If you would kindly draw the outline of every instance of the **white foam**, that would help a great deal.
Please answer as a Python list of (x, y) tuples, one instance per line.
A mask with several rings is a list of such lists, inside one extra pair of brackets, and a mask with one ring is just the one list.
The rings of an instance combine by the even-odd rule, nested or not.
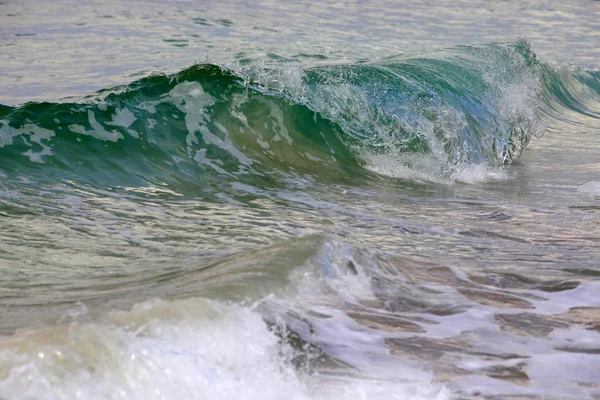
[(156, 103), (169, 102), (176, 106), (180, 112), (184, 113), (186, 125), (188, 132), (188, 136), (186, 139), (188, 146), (199, 142), (195, 136), (195, 132), (199, 130), (201, 125), (205, 124), (210, 119), (204, 110), (215, 103), (214, 99), (204, 91), (203, 87), (197, 82), (190, 82), (186, 81), (175, 86), (168, 94), (168, 96)]
[(318, 253), (301, 268), (295, 268), (291, 278), (297, 290), (270, 296), (261, 305), (261, 310), (268, 318), (317, 346), (329, 356), (351, 367), (346, 373), (352, 372), (352, 377), (326, 374), (311, 376), (307, 382), (312, 395), (319, 399), (439, 399), (453, 398), (452, 393), (442, 385), (434, 383), (432, 373), (418, 364), (393, 357), (385, 341), (388, 333), (361, 325), (346, 312), (348, 308), (356, 310), (364, 309), (363, 303), (378, 303), (368, 270), (375, 267), (370, 258), (364, 257), (349, 244), (335, 241), (325, 241)]
[(130, 311), (113, 313), (95, 322), (81, 318), (81, 322), (18, 334), (0, 341), (0, 398), (7, 400), (18, 399), (150, 399), (356, 399), (449, 399), (448, 391), (425, 381), (407, 383), (389, 380), (308, 374), (292, 366), (293, 349), (268, 329), (260, 314), (249, 308), (200, 299), (173, 301), (153, 300), (138, 304)]
[(7, 121), (0, 121), (0, 148), (13, 144), (13, 138), (22, 135), (27, 135), (31, 141), (42, 147), (42, 151), (36, 152), (31, 149), (22, 154), (29, 157), (30, 161), (38, 163), (44, 163), (43, 156), (52, 155), (52, 152), (49, 144), (43, 142), (41, 140), (48, 141), (55, 136), (55, 132), (30, 123), (25, 125), (21, 128), (14, 128), (10, 127)]
[(139, 139), (140, 136), (138, 132), (134, 130), (129, 128), (137, 119), (133, 113), (129, 109), (125, 108), (121, 109), (117, 108), (112, 116), (112, 121), (106, 122), (106, 125), (117, 126), (121, 127), (126, 128), (127, 132), (134, 138)]
[(471, 184), (494, 181), (500, 181), (509, 179), (510, 176), (505, 168), (499, 167), (494, 168), (481, 164), (471, 165), (466, 167), (454, 174), (454, 179), (458, 182)]
[(95, 119), (95, 115), (91, 109), (87, 111), (88, 116), (88, 120), (90, 125), (92, 129), (88, 131), (82, 125), (73, 124), (68, 127), (72, 132), (94, 137), (101, 140), (107, 141), (116, 142), (121, 139), (123, 139), (123, 135), (117, 131), (108, 131)]
[(280, 343), (277, 337), (267, 329), (259, 314), (238, 306), (228, 306), (203, 300), (190, 300), (169, 302), (156, 300), (136, 305), (130, 312), (116, 313), (98, 323), (76, 323), (39, 332), (18, 335), (2, 343), (0, 354), (0, 398), (7, 399), (33, 398), (38, 399), (180, 399), (281, 399), (282, 393), (289, 399), (309, 399), (306, 388), (289, 362), (290, 348)]
[(438, 163), (433, 157), (426, 155), (417, 156), (405, 155), (401, 160), (396, 153), (385, 153), (379, 154), (373, 153), (364, 149), (358, 150), (361, 158), (365, 163), (364, 167), (368, 170), (379, 174), (401, 179), (417, 181), (424, 181), (440, 183), (452, 183), (452, 181), (443, 177), (440, 172)]
[(107, 122), (106, 125), (118, 126), (126, 128), (129, 128), (133, 122), (135, 122), (137, 118), (135, 116), (131, 111), (126, 108), (121, 109), (117, 108), (112, 116), (112, 121)]
[(0, 121), (0, 148), (9, 145), (13, 144), (13, 138), (21, 134), (20, 131), (9, 126), (9, 122), (4, 120)]
[[(323, 400), (335, 399), (336, 400), (445, 400), (454, 399), (455, 397), (447, 388), (439, 388), (433, 385), (427, 384), (419, 384), (409, 385), (405, 383), (389, 381), (384, 381), (376, 379), (357, 379), (343, 376), (332, 379), (328, 377), (316, 376), (311, 378), (311, 393), (314, 399)], [(401, 371), (397, 371), (396, 380), (401, 376)]]
[(502, 167), (490, 167), (483, 164), (467, 165), (460, 167), (456, 167), (456, 171), (450, 175), (446, 175), (437, 158), (427, 155), (399, 155), (392, 153), (376, 154), (363, 150), (360, 153), (362, 159), (366, 162), (365, 168), (371, 171), (379, 174), (401, 179), (417, 181), (422, 181), (446, 184), (451, 184), (458, 182), (472, 184), (494, 181), (507, 180), (510, 176), (506, 169)]
[[(222, 135), (218, 135), (210, 129), (208, 125), (211, 119), (207, 112), (207, 108), (212, 106), (217, 102), (210, 94), (206, 93), (200, 83), (185, 81), (175, 86), (167, 95), (156, 101), (142, 103), (138, 108), (152, 113), (156, 113), (156, 105), (164, 103), (171, 103), (184, 114), (185, 122), (188, 133), (186, 137), (187, 151), (189, 156), (200, 164), (209, 165), (219, 173), (228, 174), (226, 171), (215, 165), (222, 162), (220, 159), (211, 160), (207, 157), (205, 148), (194, 148), (200, 143), (196, 134), (200, 134), (204, 143), (218, 147), (228, 152), (244, 166), (250, 166), (254, 162), (234, 145), (226, 128), (216, 121), (212, 121), (214, 125)], [(119, 119), (119, 121), (129, 122), (132, 118), (126, 119), (127, 115)], [(238, 173), (244, 173), (244, 168), (240, 167)], [(179, 118), (174, 113), (173, 118)]]
[(585, 183), (577, 188), (577, 191), (581, 193), (598, 194), (600, 194), (600, 182), (598, 181), (590, 181)]

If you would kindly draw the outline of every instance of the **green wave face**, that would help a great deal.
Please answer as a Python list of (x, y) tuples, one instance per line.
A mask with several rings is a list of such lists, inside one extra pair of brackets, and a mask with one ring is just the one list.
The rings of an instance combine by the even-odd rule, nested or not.
[(345, 170), (359, 168), (355, 158), (339, 139), (343, 136), (335, 123), (322, 117), (304, 105), (279, 96), (274, 96), (249, 87), (242, 79), (216, 65), (198, 65), (187, 69), (174, 76), (152, 76), (123, 87), (118, 87), (72, 103), (32, 103), (16, 108), (4, 107), (0, 112), (0, 143), (1, 149), (0, 170), (10, 173), (27, 172), (28, 176), (46, 177), (53, 174), (63, 179), (75, 179), (96, 185), (129, 186), (152, 184), (174, 185), (177, 189), (216, 193), (224, 182), (233, 180), (258, 186), (273, 184), (283, 175), (298, 171), (326, 176), (348, 175)]
[[(451, 181), (463, 170), (473, 165), (496, 167), (515, 161), (533, 135), (543, 134), (544, 126), (536, 115), (542, 90), (541, 81), (556, 95), (552, 102), (577, 102), (561, 94), (560, 77), (539, 64), (526, 42), (475, 47), (460, 47), (421, 54), (395, 57), (373, 62), (300, 68), (292, 62), (264, 63), (250, 62), (227, 68), (215, 65), (196, 65), (171, 76), (155, 75), (75, 101), (58, 103), (29, 103), (19, 107), (0, 106), (0, 170), (7, 174), (27, 173), (40, 179), (74, 179), (95, 185), (126, 186), (156, 184), (169, 186), (180, 192), (190, 190), (211, 196), (223, 190), (223, 183), (233, 181), (258, 187), (282, 185), (288, 174), (309, 174), (326, 181), (340, 181), (371, 176), (369, 170), (392, 175), (401, 170), (413, 171), (418, 179)], [(589, 90), (597, 90), (598, 76), (589, 75)]]
[(536, 114), (540, 89), (537, 61), (525, 41), (510, 45), (490, 45), (483, 47), (460, 47), (426, 54), (396, 57), (374, 63), (344, 67), (328, 67), (308, 72), (310, 85), (305, 96), (309, 105), (341, 126), (349, 144), (360, 155), (364, 165), (377, 171), (393, 171), (390, 167), (411, 170), (430, 180), (452, 180), (464, 169), (473, 165), (496, 167), (513, 162), (521, 153), (533, 134), (540, 135), (544, 129)]

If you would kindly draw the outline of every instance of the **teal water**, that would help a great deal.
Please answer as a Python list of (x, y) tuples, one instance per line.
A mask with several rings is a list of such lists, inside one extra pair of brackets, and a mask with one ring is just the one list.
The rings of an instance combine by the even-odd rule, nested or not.
[(0, 47), (4, 60), (0, 69), (0, 399), (147, 399), (200, 398), (297, 399), (596, 398), (600, 393), (600, 263), (600, 126), (599, 3), (585, 1), (562, 5), (543, 3), (339, 3), (333, 4), (145, 2), (117, 3), (60, 2), (44, 4), (6, 1), (0, 4)]

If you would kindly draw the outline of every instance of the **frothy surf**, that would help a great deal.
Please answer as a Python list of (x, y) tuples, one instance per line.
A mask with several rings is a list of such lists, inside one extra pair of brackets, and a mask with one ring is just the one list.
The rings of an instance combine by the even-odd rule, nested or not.
[[(600, 302), (597, 282), (575, 284), (526, 280), (506, 288), (499, 281), (487, 280), (469, 271), (392, 258), (374, 258), (346, 243), (316, 237), (297, 240), (263, 251), (267, 255), (300, 247), (313, 253), (305, 262), (290, 268), (278, 287), (274, 285), (266, 296), (252, 302), (226, 303), (215, 298), (157, 299), (137, 303), (131, 309), (94, 316), (80, 306), (71, 311), (72, 322), (17, 333), (0, 341), (0, 397), (5, 398), (65, 399), (86, 398), (97, 399), (232, 398), (279, 398), (308, 399), (448, 399), (460, 397), (459, 393), (475, 396), (481, 391), (494, 396), (533, 395), (548, 398), (593, 398), (600, 361), (595, 353), (600, 342), (597, 319)], [(265, 268), (263, 264), (240, 256), (238, 262), (230, 261), (227, 281), (205, 272), (206, 289), (220, 298), (225, 292), (219, 286), (228, 287)]]
[[(325, 306), (374, 298), (369, 279), (359, 264), (348, 271), (345, 257), (352, 255), (350, 246), (332, 242), (325, 242), (310, 261), (291, 270), (289, 278), (295, 287), (290, 298), (289, 288), (279, 289), (254, 303), (243, 305), (205, 298), (189, 298), (182, 300), (149, 300), (134, 305), (129, 311), (114, 311), (95, 317), (82, 305), (69, 310), (70, 323), (17, 333), (0, 341), (0, 394), (1, 398), (70, 399), (81, 398), (100, 399), (125, 398), (129, 399), (212, 398), (230, 399), (247, 398), (281, 399), (283, 394), (290, 399), (449, 399), (454, 397), (449, 389), (434, 381), (432, 374), (394, 360), (380, 333), (361, 327), (342, 311)], [(240, 264), (231, 264), (228, 280), (210, 279), (206, 288), (212, 293), (223, 293), (219, 286), (235, 285), (236, 280), (246, 280), (253, 270), (262, 270), (264, 265), (240, 260)], [(310, 238), (294, 244), (313, 246), (322, 242), (317, 238)], [(301, 327), (308, 321), (313, 323), (310, 334)], [(322, 313), (315, 319), (305, 313)]]

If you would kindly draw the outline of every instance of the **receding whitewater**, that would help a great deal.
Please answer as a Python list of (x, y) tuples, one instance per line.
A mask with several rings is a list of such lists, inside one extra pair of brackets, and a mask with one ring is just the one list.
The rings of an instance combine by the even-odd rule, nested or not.
[(405, 3), (221, 2), (37, 2), (8, 0), (0, 3), (0, 371), (0, 399), (600, 399), (600, 71), (600, 3), (585, 1), (562, 4), (502, 2)]

